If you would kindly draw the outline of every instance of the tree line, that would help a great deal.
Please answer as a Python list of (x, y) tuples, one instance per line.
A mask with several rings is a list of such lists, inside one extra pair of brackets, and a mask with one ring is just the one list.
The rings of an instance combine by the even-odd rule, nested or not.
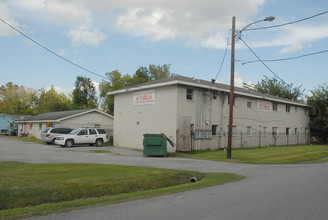
[(105, 74), (108, 80), (102, 80), (99, 86), (99, 98), (97, 95), (95, 86), (90, 78), (82, 76), (77, 76), (72, 93), (67, 96), (63, 93), (58, 93), (52, 84), (51, 88), (47, 91), (43, 88), (37, 90), (14, 84), (12, 81), (0, 86), (0, 113), (4, 113), (14, 115), (35, 115), (43, 113), (61, 111), (83, 109), (90, 109), (99, 108), (110, 114), (114, 114), (114, 98), (111, 96), (107, 96), (107, 92), (125, 87), (143, 83), (159, 79), (166, 78), (171, 76), (169, 64), (157, 65), (151, 64), (147, 67), (143, 66), (139, 67), (133, 75), (126, 74), (124, 75), (117, 70), (112, 71)]

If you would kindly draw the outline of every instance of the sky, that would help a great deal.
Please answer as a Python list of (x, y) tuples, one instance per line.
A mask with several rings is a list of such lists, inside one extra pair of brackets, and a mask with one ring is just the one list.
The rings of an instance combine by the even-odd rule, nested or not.
[[(0, 86), (9, 82), (29, 88), (37, 89), (55, 87), (58, 92), (68, 94), (73, 90), (76, 77), (81, 75), (90, 78), (96, 86), (104, 79), (96, 75), (105, 76), (105, 73), (117, 70), (123, 74), (133, 75), (140, 66), (171, 64), (170, 73), (206, 80), (216, 79), (220, 83), (230, 84), (232, 15), (236, 17), (236, 30), (240, 30), (249, 24), (262, 20), (269, 16), (274, 16), (275, 20), (271, 22), (264, 21), (253, 24), (242, 32), (242, 40), (237, 40), (235, 54), (235, 86), (242, 86), (242, 83), (256, 83), (266, 76), (270, 78), (277, 76), (285, 82), (294, 86), (302, 86), (306, 93), (327, 82), (328, 52), (291, 60), (271, 62), (256, 62), (243, 65), (242, 62), (258, 60), (252, 51), (262, 60), (283, 59), (328, 50), (328, 13), (300, 22), (279, 27), (259, 30), (250, 29), (288, 23), (313, 16), (328, 10), (328, 2), (324, 0), (200, 0), (34, 0), (0, 0), (0, 18), (32, 39), (58, 55), (96, 74), (83, 70), (51, 53), (17, 32), (0, 20)], [(223, 61), (222, 70), (218, 71)], [(224, 60), (226, 48), (227, 52)]]

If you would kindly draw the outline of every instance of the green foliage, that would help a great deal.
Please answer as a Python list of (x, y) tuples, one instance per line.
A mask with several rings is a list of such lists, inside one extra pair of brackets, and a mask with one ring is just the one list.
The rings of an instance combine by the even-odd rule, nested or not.
[[(81, 199), (70, 201), (57, 202), (19, 208), (0, 210), (0, 219), (20, 219), (40, 215), (47, 215), (58, 212), (71, 211), (76, 209), (97, 206), (142, 199), (150, 198), (156, 196), (166, 195), (185, 191), (223, 184), (244, 179), (245, 177), (240, 175), (229, 173), (205, 173), (191, 172), (184, 172), (188, 175), (182, 175), (184, 180), (189, 180), (185, 177), (196, 176), (200, 181), (190, 184), (181, 184), (167, 187), (148, 190), (144, 191), (138, 190), (134, 192), (114, 195), (109, 195), (98, 197), (85, 197)], [(35, 183), (42, 193), (46, 190), (42, 189), (45, 187), (44, 182), (46, 175), (46, 171), (35, 174), (39, 177), (35, 179)], [(155, 172), (156, 176), (160, 177), (158, 181), (164, 180), (168, 178), (166, 174), (168, 170), (145, 168), (140, 168), (140, 170)], [(93, 176), (89, 175), (89, 168), (87, 168), (87, 173), (83, 175), (88, 183), (88, 181), (93, 181)], [(19, 169), (18, 169), (8, 173), (13, 179), (17, 178)], [(66, 184), (61, 184), (61, 178), (57, 178), (57, 181), (54, 181), (54, 188), (59, 184), (59, 189)], [(98, 169), (104, 166), (105, 176), (107, 175), (107, 170), (109, 165), (89, 165), (94, 166)], [(58, 170), (54, 172), (56, 173), (65, 171), (65, 169), (60, 169), (66, 165), (58, 165)], [(140, 181), (139, 176), (140, 171), (136, 171), (135, 175)], [(24, 179), (28, 172), (24, 172), (22, 181), (24, 184)], [(70, 171), (74, 171), (75, 169), (68, 170), (67, 176), (71, 175)], [(21, 164), (19, 168), (23, 168), (25, 164)], [(100, 179), (103, 173), (101, 169)], [(132, 179), (129, 175), (126, 179)], [(97, 186), (93, 189), (97, 192)], [(116, 183), (115, 184), (120, 185), (122, 182)], [(49, 173), (54, 169), (50, 168)], [(82, 179), (80, 179), (81, 182), (86, 182)], [(3, 168), (2, 164), (0, 164), (0, 168)], [(37, 182), (40, 177), (41, 182)], [(9, 162), (9, 166), (13, 164)], [(27, 169), (31, 169), (30, 165)], [(117, 166), (119, 170), (121, 166)], [(14, 187), (18, 185), (16, 182)], [(180, 171), (172, 171), (175, 172), (182, 172)], [(80, 167), (80, 165), (76, 165), (75, 166)], [(49, 168), (47, 165), (45, 169)], [(125, 167), (128, 169), (131, 167)], [(151, 177), (150, 180), (154, 180)]]
[(319, 86), (313, 90), (311, 90), (311, 95), (307, 96), (307, 103), (310, 107), (310, 117), (311, 121), (310, 123), (312, 136), (315, 136), (319, 143), (327, 143), (328, 139), (328, 84), (319, 85)]
[(1, 196), (0, 203), (0, 210), (7, 209), (38, 205), (48, 203), (68, 201), (79, 199), (136, 192), (188, 183), (190, 178), (196, 176), (200, 181), (205, 175), (198, 172), (160, 169), (154, 168), (136, 167), (113, 165), (87, 164), (27, 164), (11, 162), (0, 163), (1, 174), (0, 172), (0, 192)]
[(293, 82), (289, 85), (281, 81), (276, 78), (271, 78), (271, 79), (265, 76), (263, 77), (266, 77), (256, 84), (251, 84), (243, 83), (243, 87), (249, 89), (264, 93), (265, 93), (284, 98), (294, 101), (300, 101), (300, 99), (304, 91), (305, 90), (300, 88), (303, 86), (293, 87)]
[(71, 104), (69, 98), (67, 98), (65, 94), (59, 94), (55, 89), (53, 85), (52, 85), (50, 90), (46, 92), (43, 88), (39, 90), (40, 93), (38, 101), (38, 104), (36, 108), (36, 113), (39, 114), (47, 112), (52, 112), (70, 110), (70, 106)]
[(34, 107), (36, 106), (37, 102), (37, 93), (34, 89), (26, 88), (22, 86), (19, 86), (10, 82), (9, 81), (6, 85), (2, 85), (0, 88), (0, 112), (3, 112), (9, 114), (33, 114), (34, 112)]
[(126, 87), (146, 83), (151, 81), (160, 79), (167, 78), (171, 76), (170, 70), (170, 65), (168, 64), (158, 65), (150, 64), (148, 68), (143, 66), (139, 67), (135, 73), (132, 77), (129, 74), (123, 75), (117, 70), (111, 71), (113, 72), (105, 73), (110, 82), (102, 80), (99, 87), (100, 91), (101, 106), (104, 110), (106, 112), (113, 115), (114, 113), (114, 95), (108, 96), (107, 94), (108, 92), (120, 89)]
[(85, 77), (81, 76), (78, 76), (75, 83), (75, 87), (72, 93), (73, 108), (76, 109), (90, 109), (97, 108), (98, 105), (97, 100), (95, 87), (93, 83), (90, 78)]

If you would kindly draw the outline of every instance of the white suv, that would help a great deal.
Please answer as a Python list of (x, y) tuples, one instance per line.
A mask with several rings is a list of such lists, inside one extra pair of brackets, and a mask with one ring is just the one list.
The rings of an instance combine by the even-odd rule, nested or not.
[(57, 136), (55, 142), (55, 144), (59, 145), (63, 147), (72, 147), (73, 145), (84, 144), (88, 144), (91, 146), (95, 145), (99, 147), (100, 147), (104, 144), (102, 143), (108, 142), (108, 137), (105, 130), (104, 129), (96, 128), (77, 128), (79, 129), (75, 129), (70, 133), (66, 135)]

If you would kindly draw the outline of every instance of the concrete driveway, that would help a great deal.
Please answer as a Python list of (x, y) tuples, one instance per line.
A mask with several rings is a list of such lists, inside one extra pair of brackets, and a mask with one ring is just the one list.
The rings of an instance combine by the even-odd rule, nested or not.
[(328, 191), (327, 187), (328, 177), (328, 163), (303, 165), (263, 165), (235, 164), (176, 158), (144, 158), (141, 152), (118, 148), (106, 147), (100, 149), (110, 149), (113, 153), (90, 153), (89, 150), (98, 148), (90, 147), (74, 147), (69, 149), (52, 146), (27, 143), (20, 143), (16, 141), (0, 138), (0, 161), (18, 161), (32, 163), (96, 163), (130, 165), (189, 170), (208, 172), (231, 172), (241, 174), (249, 177), (241, 181), (213, 187), (147, 199), (75, 211), (67, 213), (31, 218), (35, 219), (166, 219), (288, 219), (328, 219)]

